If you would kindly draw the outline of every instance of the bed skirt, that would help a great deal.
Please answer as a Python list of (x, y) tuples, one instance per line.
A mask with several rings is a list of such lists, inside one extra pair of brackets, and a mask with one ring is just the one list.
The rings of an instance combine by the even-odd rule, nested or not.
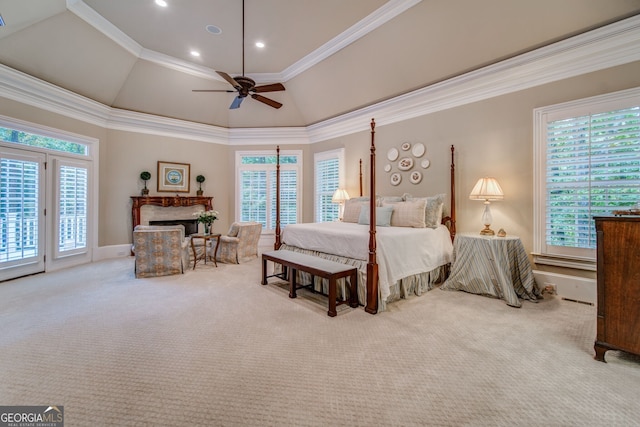
[[(445, 281), (450, 266), (446, 264), (429, 271), (406, 277), (394, 283), (390, 288), (390, 295), (383, 301), (378, 291), (378, 312), (385, 311), (388, 303), (413, 296), (419, 296), (434, 288), (438, 284)], [(283, 244), (279, 250), (288, 250), (310, 255), (356, 267), (358, 271), (358, 301), (360, 305), (366, 305), (366, 281), (367, 261), (309, 250)], [(348, 279), (344, 278), (337, 281), (337, 295), (339, 299), (349, 299), (349, 286), (344, 282)], [(314, 290), (328, 295), (328, 281), (315, 276)], [(297, 280), (299, 284), (308, 285), (311, 281), (311, 274), (303, 272), (298, 272)]]

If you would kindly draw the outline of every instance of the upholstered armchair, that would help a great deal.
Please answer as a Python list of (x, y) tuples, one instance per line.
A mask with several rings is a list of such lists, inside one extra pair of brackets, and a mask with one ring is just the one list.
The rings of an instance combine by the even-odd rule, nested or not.
[[(237, 264), (249, 261), (258, 257), (258, 245), (262, 229), (262, 224), (255, 222), (237, 222), (232, 224), (227, 234), (220, 237), (216, 260), (225, 263), (232, 263)], [(215, 244), (207, 250), (211, 251), (215, 248)]]
[(185, 230), (183, 225), (155, 226), (137, 225), (133, 233), (133, 250), (135, 257), (135, 274), (136, 278), (152, 277), (176, 274), (182, 274), (189, 264), (189, 238), (185, 238)]

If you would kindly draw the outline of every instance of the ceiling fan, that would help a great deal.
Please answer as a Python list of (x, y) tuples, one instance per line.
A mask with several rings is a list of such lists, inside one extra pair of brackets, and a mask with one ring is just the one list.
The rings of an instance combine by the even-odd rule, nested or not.
[(244, 0), (242, 3), (242, 76), (232, 77), (227, 73), (220, 71), (215, 72), (233, 86), (235, 90), (209, 90), (205, 89), (197, 90), (193, 90), (193, 92), (226, 92), (230, 93), (237, 92), (238, 94), (232, 103), (229, 109), (235, 109), (239, 108), (243, 100), (248, 96), (274, 108), (279, 109), (283, 104), (269, 98), (259, 95), (259, 93), (280, 91), (284, 91), (285, 87), (281, 83), (277, 83), (257, 86), (254, 80), (244, 75), (245, 71), (245, 55), (244, 6)]

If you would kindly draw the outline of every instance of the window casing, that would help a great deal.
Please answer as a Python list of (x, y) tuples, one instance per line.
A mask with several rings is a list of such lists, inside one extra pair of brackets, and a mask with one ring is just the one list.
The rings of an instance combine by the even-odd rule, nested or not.
[(315, 189), (314, 194), (314, 218), (315, 222), (337, 221), (339, 217), (339, 205), (331, 201), (334, 193), (336, 189), (344, 187), (344, 149), (338, 149), (314, 154)]
[(591, 270), (595, 270), (596, 235), (593, 216), (611, 215), (612, 211), (633, 208), (640, 200), (640, 88), (629, 90), (537, 109), (534, 112), (534, 255), (537, 263)]
[[(236, 152), (236, 185), (238, 197), (236, 203), (236, 221), (255, 221), (263, 224), (263, 233), (273, 233), (275, 229), (276, 213), (276, 151), (266, 151)], [(302, 206), (302, 152), (298, 150), (280, 150), (280, 227), (300, 222), (300, 206)]]

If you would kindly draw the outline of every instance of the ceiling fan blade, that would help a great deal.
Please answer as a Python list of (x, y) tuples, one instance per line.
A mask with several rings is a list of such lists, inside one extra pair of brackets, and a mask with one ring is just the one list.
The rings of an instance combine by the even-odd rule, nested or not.
[(230, 93), (237, 92), (234, 90), (192, 90), (192, 92), (223, 92)]
[(245, 97), (237, 96), (234, 100), (229, 108), (231, 109), (235, 109), (239, 108), (244, 98)]
[(254, 99), (264, 103), (274, 108), (279, 109), (283, 104), (273, 100), (260, 95), (254, 94), (250, 96)]
[(216, 71), (216, 73), (220, 75), (222, 77), (235, 88), (237, 89), (241, 88), (241, 85), (234, 79), (228, 74), (224, 72), (220, 71)]
[(251, 89), (252, 92), (261, 93), (265, 92), (284, 91), (285, 87), (280, 83), (274, 83), (276, 84), (271, 84), (259, 86), (253, 87), (255, 88)]

